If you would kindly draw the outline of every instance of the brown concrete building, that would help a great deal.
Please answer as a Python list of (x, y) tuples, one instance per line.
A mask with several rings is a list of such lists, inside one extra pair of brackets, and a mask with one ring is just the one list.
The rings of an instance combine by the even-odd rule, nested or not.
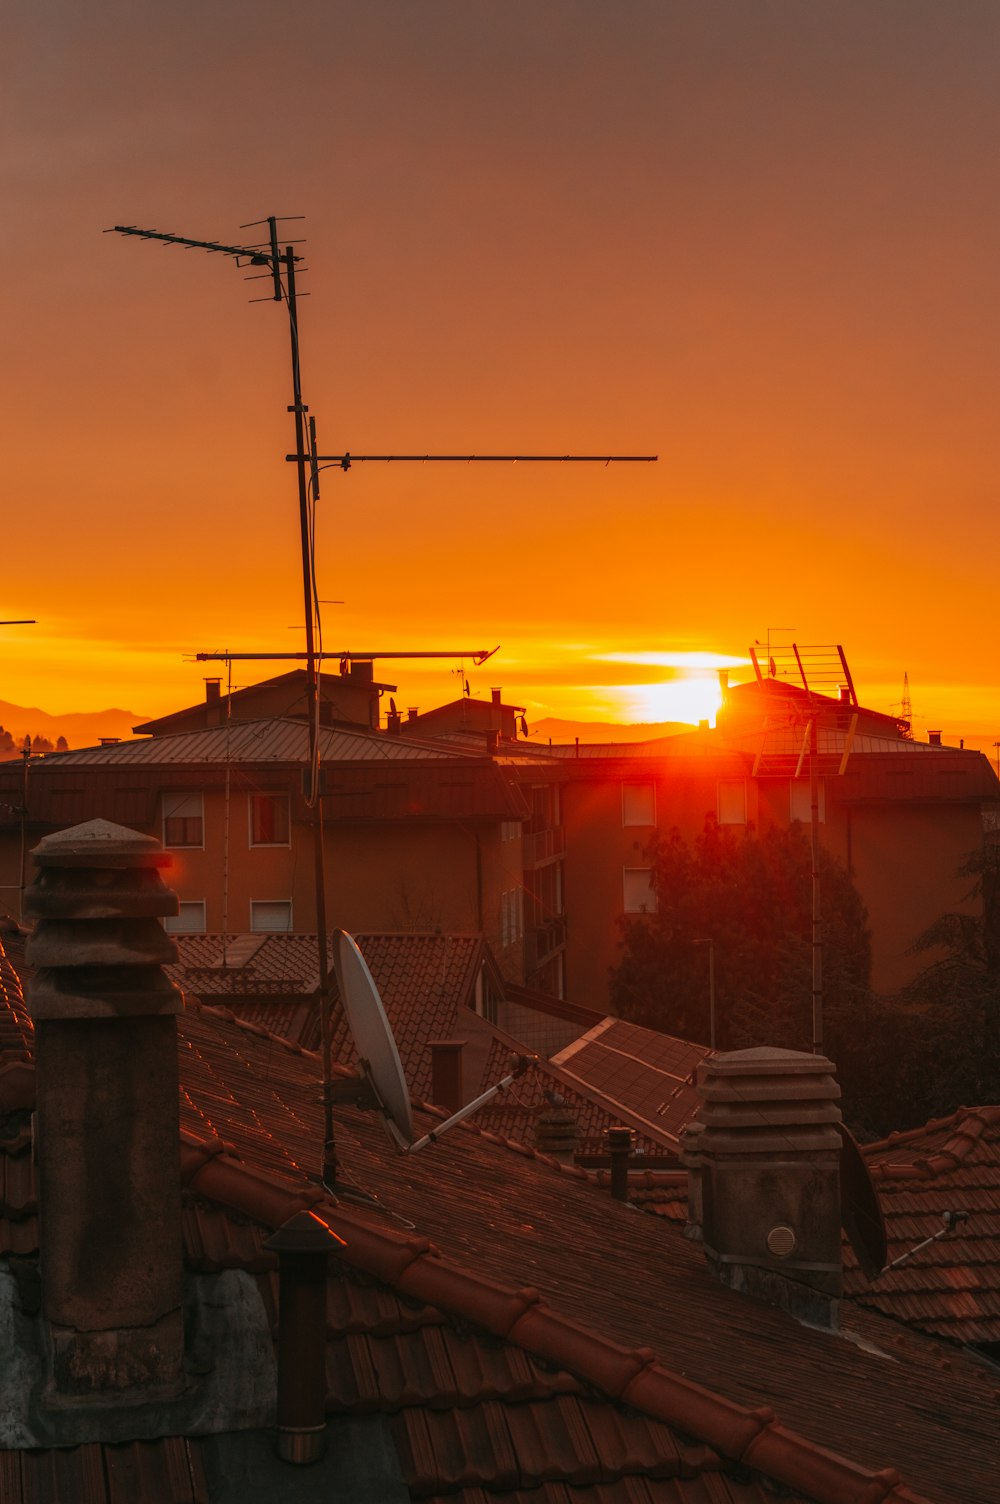
[[(299, 719), (248, 720), (53, 755), (30, 765), (26, 806), (21, 806), (21, 767), (0, 771), (0, 879), (16, 912), (23, 835), (29, 846), (49, 832), (98, 816), (160, 838), (173, 859), (170, 881), (180, 897), (180, 913), (167, 927), (179, 932), (312, 932), (315, 928), (312, 824), (301, 786), (307, 754), (307, 726)], [(520, 791), (491, 759), (354, 729), (321, 728), (328, 921), (352, 930), (476, 931), (488, 939), (506, 976), (523, 979), (521, 823), (528, 811)]]
[(820, 841), (849, 871), (868, 910), (873, 942), (873, 984), (878, 991), (892, 992), (907, 982), (927, 961), (910, 949), (919, 935), (945, 911), (974, 910), (960, 867), (991, 836), (1000, 808), (1000, 785), (987, 759), (979, 752), (910, 740), (896, 721), (816, 691), (763, 681), (730, 689), (716, 728), (641, 744), (554, 748), (518, 777), (524, 785), (553, 784), (563, 850), (560, 877), (565, 917), (564, 982), (567, 994), (584, 1006), (606, 1007), (609, 969), (618, 961), (619, 918), (652, 909), (650, 842), (676, 828), (687, 841), (695, 840), (710, 819), (742, 829), (810, 822), (810, 727), (815, 726)]

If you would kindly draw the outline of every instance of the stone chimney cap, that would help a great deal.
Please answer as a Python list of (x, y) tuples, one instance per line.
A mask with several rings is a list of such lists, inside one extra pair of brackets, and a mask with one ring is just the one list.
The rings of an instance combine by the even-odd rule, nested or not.
[(738, 1075), (760, 1075), (762, 1066), (766, 1066), (769, 1074), (779, 1074), (828, 1073), (833, 1067), (829, 1060), (819, 1055), (806, 1056), (803, 1052), (769, 1046), (759, 1046), (742, 1050), (715, 1054), (710, 1063), (713, 1074)]
[(172, 857), (164, 852), (158, 840), (104, 819), (98, 818), (44, 837), (31, 854), (39, 866), (114, 868), (129, 867), (165, 867), (172, 865)]

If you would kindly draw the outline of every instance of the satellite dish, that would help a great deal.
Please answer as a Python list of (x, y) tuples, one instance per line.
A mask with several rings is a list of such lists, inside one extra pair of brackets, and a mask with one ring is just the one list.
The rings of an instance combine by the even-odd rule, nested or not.
[(841, 1137), (841, 1221), (864, 1274), (869, 1281), (875, 1280), (887, 1265), (887, 1241), (883, 1213), (868, 1166), (850, 1130), (841, 1122), (836, 1124)]
[(395, 715), (397, 713), (397, 709), (396, 704), (394, 698), (390, 696), (389, 703), (391, 715)]
[(373, 1089), (377, 1105), (385, 1120), (390, 1135), (400, 1148), (408, 1149), (415, 1138), (409, 1093), (396, 1044), (378, 991), (366, 962), (353, 938), (342, 930), (334, 931), (334, 964), (340, 996), (360, 1061), (362, 1073)]
[(365, 1107), (375, 1107), (381, 1112), (391, 1139), (402, 1153), (415, 1152), (436, 1141), (445, 1131), (475, 1113), (478, 1109), (508, 1087), (537, 1056), (517, 1056), (515, 1068), (499, 1082), (468, 1103), (420, 1139), (415, 1138), (409, 1092), (395, 1040), (373, 977), (354, 939), (342, 929), (334, 931), (334, 965), (340, 996), (361, 1065), (361, 1082), (335, 1083), (334, 1099)]

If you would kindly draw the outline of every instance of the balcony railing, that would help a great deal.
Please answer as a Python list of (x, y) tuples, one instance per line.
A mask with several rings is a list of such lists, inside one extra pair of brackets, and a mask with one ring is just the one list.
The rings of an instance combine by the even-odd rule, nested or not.
[(566, 919), (564, 915), (558, 915), (538, 926), (526, 931), (524, 939), (525, 965), (526, 972), (530, 973), (542, 965), (553, 955), (565, 946), (566, 936)]
[(522, 849), (524, 865), (529, 868), (534, 867), (565, 854), (565, 828), (559, 825), (534, 832), (524, 832)]

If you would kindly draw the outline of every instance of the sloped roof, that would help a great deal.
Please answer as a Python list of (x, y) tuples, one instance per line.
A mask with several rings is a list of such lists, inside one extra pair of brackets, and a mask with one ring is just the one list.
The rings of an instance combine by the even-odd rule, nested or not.
[[(457, 1036), (465, 1041), (463, 1069), (467, 1098), (477, 1095), (510, 1074), (512, 1056), (525, 1052), (521, 1042), (473, 1012), (476, 982), (483, 965), (493, 974), (494, 986), (503, 986), (488, 948), (479, 935), (380, 933), (355, 936), (379, 991), (412, 1095), (432, 1100), (430, 1041)], [(167, 969), (172, 981), (206, 1001), (225, 996), (237, 1015), (310, 1050), (319, 1050), (319, 1020), (315, 1005), (290, 995), (317, 991), (316, 936), (286, 935), (228, 937), (229, 967), (222, 969), (222, 936), (177, 935), (179, 962)], [(598, 1153), (605, 1128), (623, 1123), (636, 1129), (639, 1152), (661, 1152), (677, 1148), (676, 1134), (665, 1119), (646, 1119), (629, 1104), (616, 1099), (551, 1062), (536, 1060), (511, 1088), (481, 1109), (475, 1121), (505, 1138), (534, 1145), (539, 1117), (557, 1094), (576, 1118), (579, 1146)], [(328, 945), (333, 996), (331, 1016), (331, 1057), (340, 1064), (356, 1070), (357, 1055), (335, 986), (332, 937)], [(509, 989), (520, 996), (541, 997), (524, 989)]]
[(675, 1144), (681, 1129), (696, 1114), (701, 1102), (693, 1082), (695, 1068), (712, 1052), (706, 1047), (618, 1018), (607, 1017), (553, 1057), (551, 1063), (585, 1087), (600, 1091), (602, 1095), (654, 1129), (658, 1136), (667, 1135)]
[[(233, 722), (229, 725), (159, 736), (146, 740), (121, 742), (46, 755), (45, 768), (100, 765), (114, 767), (153, 766), (172, 764), (237, 763), (273, 763), (302, 764), (308, 757), (309, 726), (302, 720), (273, 718)], [(392, 762), (446, 759), (461, 755), (444, 748), (413, 744), (373, 732), (320, 727), (318, 740), (323, 763), (349, 761)]]
[(845, 1255), (846, 1292), (860, 1303), (906, 1323), (960, 1343), (1000, 1343), (1000, 1106), (963, 1108), (951, 1116), (864, 1148), (885, 1217), (890, 1263), (944, 1229), (944, 1212), (966, 1213), (967, 1219), (894, 1269), (888, 1269), (869, 1286), (850, 1254)]
[[(379, 989), (414, 1095), (430, 1097), (429, 1041), (453, 1034), (458, 1010), (472, 1004), (477, 976), (487, 960), (487, 949), (479, 934), (375, 933), (355, 936)], [(179, 961), (166, 970), (176, 985), (205, 999), (232, 997), (238, 1016), (271, 1029), (310, 1050), (319, 1049), (319, 1018), (314, 1004), (276, 999), (315, 995), (319, 985), (316, 935), (226, 936), (227, 967), (222, 968), (223, 937), (219, 935), (177, 935)], [(331, 1056), (343, 1065), (356, 1068), (357, 1057), (336, 988), (333, 966), (334, 937), (328, 938), (328, 961), (334, 994), (331, 1019)]]
[[(920, 1495), (944, 1504), (985, 1504), (995, 1496), (996, 1373), (955, 1349), (943, 1350), (933, 1341), (861, 1308), (844, 1311), (842, 1335), (800, 1327), (789, 1316), (718, 1285), (699, 1251), (659, 1219), (645, 1218), (596, 1191), (591, 1177), (463, 1125), (420, 1156), (398, 1156), (373, 1117), (350, 1108), (337, 1109), (337, 1146), (352, 1181), (380, 1196), (380, 1207), (329, 1203), (309, 1175), (319, 1156), (321, 1111), (313, 1058), (217, 1010), (193, 1006), (179, 1021), (184, 1180), (199, 1202), (232, 1210), (240, 1220), (229, 1255), (238, 1267), (249, 1236), (245, 1218), (267, 1229), (315, 1206), (348, 1242), (339, 1260), (342, 1273), (411, 1306), (431, 1306), (450, 1325), (486, 1334), (541, 1365), (557, 1395), (567, 1373), (595, 1397), (668, 1427), (677, 1442), (697, 1437), (700, 1472), (668, 1492), (643, 1494), (643, 1479), (619, 1470), (600, 1500), (673, 1497), (679, 1504), (760, 1497), (733, 1491), (738, 1477), (754, 1488), (760, 1475), (776, 1479), (797, 1498), (832, 1504), (913, 1500), (917, 1495), (897, 1483), (896, 1465)], [(456, 1504), (476, 1504), (505, 1490), (510, 1501), (538, 1482), (532, 1504), (566, 1504), (564, 1445), (575, 1458), (602, 1426), (596, 1415), (571, 1445), (566, 1442), (566, 1409), (523, 1427), (506, 1419), (507, 1401), (484, 1399), (480, 1416), (453, 1414), (468, 1409), (459, 1377), (438, 1343), (423, 1352), (438, 1387), (435, 1405), (422, 1404), (406, 1421), (421, 1438), (420, 1464), (439, 1457), (437, 1477), (404, 1460), (428, 1498), (451, 1493)], [(491, 1479), (452, 1474), (467, 1424), (479, 1426), (478, 1465), (493, 1455)], [(405, 1367), (422, 1355), (389, 1345), (384, 1360)], [(377, 1328), (365, 1325), (360, 1361), (372, 1361)], [(428, 1128), (437, 1116), (417, 1104), (419, 1126)], [(602, 1461), (613, 1472), (622, 1454), (611, 1446)], [(215, 1217), (214, 1233), (226, 1243), (225, 1218)], [(619, 1409), (604, 1432), (613, 1440)], [(625, 1450), (634, 1459), (637, 1432)]]

